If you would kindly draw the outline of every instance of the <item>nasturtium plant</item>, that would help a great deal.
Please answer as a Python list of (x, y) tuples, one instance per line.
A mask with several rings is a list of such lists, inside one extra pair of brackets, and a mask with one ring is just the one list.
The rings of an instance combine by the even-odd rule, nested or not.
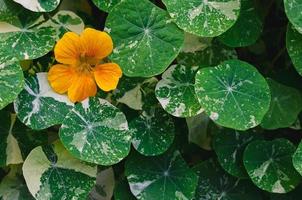
[(289, 141), (285, 139), (276, 139), (271, 141), (260, 140), (249, 143), (244, 152), (243, 159), (244, 165), (246, 169), (248, 174), (255, 185), (264, 190), (274, 193), (285, 193), (295, 189), (300, 182), (301, 178), (298, 173), (295, 169), (292, 162), (292, 157), (295, 151), (295, 146)]
[(0, 200), (204, 200), (296, 200), (301, 198), (302, 176), (302, 29), (302, 0), (75, 0), (0, 0)]
[(196, 75), (195, 86), (195, 90), (200, 103), (212, 120), (216, 122), (219, 125), (239, 130), (246, 130), (254, 127), (261, 123), (261, 121), (268, 110), (271, 100), (269, 87), (263, 76), (259, 73), (255, 67), (245, 62), (238, 60), (228, 60), (215, 67), (207, 67), (199, 70)]

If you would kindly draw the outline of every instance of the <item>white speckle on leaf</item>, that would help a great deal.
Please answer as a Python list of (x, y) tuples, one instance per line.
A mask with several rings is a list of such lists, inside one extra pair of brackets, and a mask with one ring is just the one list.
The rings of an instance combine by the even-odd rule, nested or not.
[(218, 119), (219, 118), (219, 114), (215, 112), (211, 112), (210, 116), (209, 117), (214, 121)]

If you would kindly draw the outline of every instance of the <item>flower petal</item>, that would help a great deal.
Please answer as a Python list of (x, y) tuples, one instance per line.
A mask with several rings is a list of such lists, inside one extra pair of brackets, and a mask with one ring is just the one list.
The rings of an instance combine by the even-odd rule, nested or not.
[[(98, 61), (106, 57), (112, 52), (113, 48), (113, 43), (111, 38), (106, 32), (100, 31), (91, 28), (87, 28), (82, 32), (81, 36), (81, 40), (83, 48), (85, 52), (85, 55), (90, 58), (93, 58)], [(98, 64), (96, 63), (90, 63), (93, 64)]]
[(73, 102), (78, 102), (82, 101), (88, 97), (93, 96), (95, 96), (97, 91), (97, 88), (92, 74), (84, 73), (76, 73), (75, 77), (73, 78), (73, 82), (69, 89), (68, 90), (68, 95), (69, 99)]
[(122, 71), (118, 65), (114, 63), (105, 63), (107, 64), (102, 64), (95, 67), (94, 70), (94, 76), (97, 84), (103, 91), (107, 91), (114, 90), (117, 86), (119, 79), (122, 75)]
[(71, 32), (68, 32), (64, 34), (64, 35), (57, 43), (54, 49), (55, 59), (59, 62), (65, 64), (74, 65), (79, 61), (82, 50), (82, 47), (80, 41), (80, 36), (75, 33)]
[(48, 80), (50, 84), (50, 85), (55, 92), (62, 94), (68, 91), (68, 89), (71, 85), (72, 84), (72, 80), (75, 74), (75, 71), (73, 67), (65, 66), (67, 65), (58, 64), (51, 67), (48, 73)]

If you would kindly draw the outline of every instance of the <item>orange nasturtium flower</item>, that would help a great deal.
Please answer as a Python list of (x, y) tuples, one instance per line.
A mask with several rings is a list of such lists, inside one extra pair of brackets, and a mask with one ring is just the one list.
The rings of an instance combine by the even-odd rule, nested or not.
[(114, 63), (104, 63), (104, 59), (113, 51), (113, 43), (111, 38), (107, 33), (90, 28), (86, 28), (80, 35), (72, 32), (67, 32), (57, 43), (54, 50), (55, 58), (60, 64), (53, 65), (48, 73), (48, 79), (51, 86), (55, 92), (62, 94), (67, 92), (69, 99), (73, 102), (79, 102), (91, 96), (95, 96), (97, 92), (97, 86), (104, 91), (114, 90), (117, 86), (119, 79), (122, 75), (122, 71), (118, 65)]

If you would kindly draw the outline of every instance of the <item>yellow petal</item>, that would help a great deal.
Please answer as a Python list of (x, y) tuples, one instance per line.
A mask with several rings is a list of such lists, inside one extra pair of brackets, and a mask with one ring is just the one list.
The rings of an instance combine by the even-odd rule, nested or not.
[[(90, 28), (86, 28), (82, 33), (80, 37), (81, 37), (81, 41), (85, 54), (88, 58), (90, 58), (94, 59), (98, 61), (106, 57), (112, 52), (113, 48), (113, 43), (111, 38), (107, 33)], [(96, 63), (89, 63), (92, 64), (98, 64)]]
[(73, 102), (78, 102), (82, 101), (88, 97), (93, 96), (95, 96), (97, 91), (97, 88), (92, 74), (84, 73), (76, 73), (73, 79), (73, 83), (72, 84), (69, 88), (68, 91), (68, 95), (69, 99)]
[(75, 71), (74, 68), (65, 65), (59, 64), (58, 64), (51, 67), (48, 73), (48, 80), (50, 84), (50, 85), (55, 92), (62, 94), (68, 91), (68, 88), (71, 86), (73, 77), (75, 75)]
[(107, 91), (114, 90), (117, 86), (119, 79), (122, 75), (122, 71), (118, 65), (114, 63), (105, 63), (107, 64), (102, 64), (95, 67), (94, 70), (94, 76), (97, 84), (99, 88), (100, 88), (104, 91)]
[(54, 49), (55, 59), (59, 62), (65, 64), (74, 65), (79, 61), (82, 50), (80, 39), (80, 36), (75, 33), (71, 32), (68, 32), (64, 34), (64, 35), (57, 43)]

